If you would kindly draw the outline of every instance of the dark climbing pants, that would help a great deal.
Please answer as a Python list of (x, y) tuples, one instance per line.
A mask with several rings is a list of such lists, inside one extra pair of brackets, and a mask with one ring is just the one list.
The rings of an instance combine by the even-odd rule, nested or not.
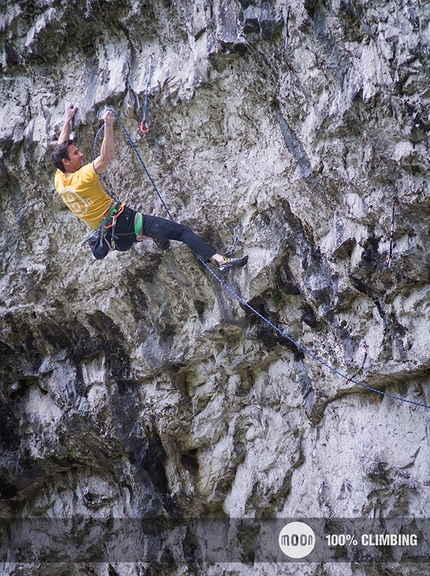
[[(203, 260), (208, 261), (217, 252), (209, 246), (187, 226), (175, 222), (171, 220), (153, 216), (142, 214), (142, 228), (140, 234), (158, 240), (173, 240), (183, 242), (195, 253), (202, 257)], [(132, 245), (136, 240), (134, 225), (137, 212), (129, 207), (125, 207), (124, 212), (118, 217), (115, 229), (115, 243), (116, 249), (123, 251), (130, 249)]]

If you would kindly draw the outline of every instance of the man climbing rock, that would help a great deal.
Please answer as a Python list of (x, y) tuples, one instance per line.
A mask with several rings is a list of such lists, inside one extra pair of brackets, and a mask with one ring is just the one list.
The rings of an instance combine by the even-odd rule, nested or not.
[[(248, 256), (240, 258), (227, 258), (217, 253), (189, 228), (171, 220), (144, 214), (112, 199), (103, 186), (99, 177), (106, 169), (114, 157), (114, 134), (115, 114), (111, 111), (106, 111), (104, 117), (104, 136), (99, 156), (92, 163), (84, 164), (82, 153), (70, 138), (71, 122), (77, 110), (76, 106), (70, 102), (66, 104), (64, 124), (56, 147), (51, 157), (57, 169), (55, 176), (55, 187), (60, 196), (73, 213), (93, 229), (100, 231), (99, 237), (106, 244), (105, 239), (113, 249), (124, 251), (129, 250), (134, 243), (150, 237), (163, 249), (168, 248), (170, 239), (183, 242), (195, 253), (208, 262), (210, 261), (218, 265), (220, 271), (225, 272), (231, 268), (244, 266), (247, 262)], [(104, 257), (108, 251), (108, 246), (102, 254), (94, 255), (99, 258)]]

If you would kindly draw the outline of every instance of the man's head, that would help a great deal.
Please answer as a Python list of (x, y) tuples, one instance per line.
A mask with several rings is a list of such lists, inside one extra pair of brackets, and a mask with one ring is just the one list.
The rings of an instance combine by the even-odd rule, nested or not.
[(60, 170), (65, 173), (73, 173), (80, 169), (83, 165), (83, 155), (75, 145), (73, 140), (67, 140), (57, 146), (51, 155), (51, 159), (54, 165)]

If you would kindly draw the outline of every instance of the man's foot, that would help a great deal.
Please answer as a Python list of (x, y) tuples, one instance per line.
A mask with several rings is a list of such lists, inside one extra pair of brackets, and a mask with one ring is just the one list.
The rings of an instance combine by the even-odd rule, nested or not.
[(220, 272), (225, 272), (232, 268), (236, 268), (245, 266), (248, 260), (248, 256), (247, 255), (241, 258), (232, 258), (224, 257), (224, 261), (222, 264), (218, 264)]
[(170, 241), (167, 239), (162, 240), (154, 239), (153, 238), (154, 243), (162, 250), (167, 250), (170, 246)]

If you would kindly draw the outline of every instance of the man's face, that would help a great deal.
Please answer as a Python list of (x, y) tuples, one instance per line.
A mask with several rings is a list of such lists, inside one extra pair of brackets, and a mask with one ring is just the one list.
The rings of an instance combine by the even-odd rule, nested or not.
[(80, 169), (84, 165), (83, 160), (83, 156), (84, 156), (74, 144), (70, 144), (67, 149), (68, 158), (63, 158), (63, 165), (67, 173), (73, 173)]

